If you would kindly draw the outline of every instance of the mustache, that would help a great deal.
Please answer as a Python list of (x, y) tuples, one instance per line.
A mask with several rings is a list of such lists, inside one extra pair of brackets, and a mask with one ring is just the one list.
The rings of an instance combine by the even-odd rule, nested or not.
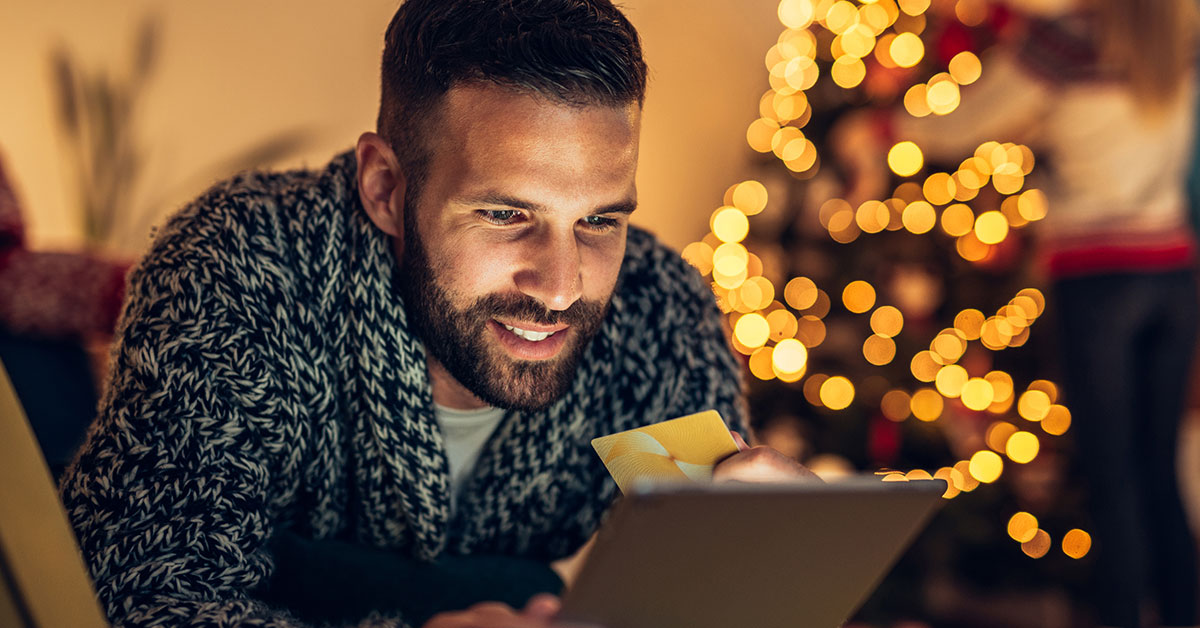
[(516, 294), (504, 295), (492, 294), (479, 299), (469, 308), (473, 315), (486, 318), (509, 317), (545, 325), (555, 325), (561, 323), (584, 327), (597, 326), (607, 312), (609, 302), (578, 300), (565, 310), (551, 310), (535, 299), (526, 295)]

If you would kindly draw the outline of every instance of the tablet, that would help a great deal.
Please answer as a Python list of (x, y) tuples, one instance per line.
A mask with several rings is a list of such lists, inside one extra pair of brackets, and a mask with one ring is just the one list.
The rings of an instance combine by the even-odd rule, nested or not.
[(945, 481), (883, 482), (874, 477), (857, 477), (832, 483), (683, 485), (653, 488), (627, 495), (614, 509), (563, 602), (561, 619), (598, 624), (607, 628), (838, 628), (863, 602), (942, 503)]

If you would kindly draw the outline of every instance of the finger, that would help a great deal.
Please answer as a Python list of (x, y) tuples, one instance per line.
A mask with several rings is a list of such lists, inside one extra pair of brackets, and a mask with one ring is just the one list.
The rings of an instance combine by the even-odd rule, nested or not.
[(528, 601), (524, 608), (523, 613), (526, 617), (549, 620), (557, 614), (561, 609), (561, 603), (558, 597), (547, 593), (543, 593), (534, 596)]
[(729, 430), (737, 446), (739, 451), (744, 451), (750, 448), (749, 446), (739, 432), (733, 430)]

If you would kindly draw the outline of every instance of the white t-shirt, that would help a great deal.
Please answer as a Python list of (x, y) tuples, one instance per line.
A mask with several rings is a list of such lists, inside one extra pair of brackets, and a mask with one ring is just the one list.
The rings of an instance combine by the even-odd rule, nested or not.
[(451, 502), (453, 506), (484, 445), (504, 416), (504, 410), (500, 408), (488, 407), (470, 410), (462, 410), (450, 408), (435, 404), (436, 419), (443, 436), (450, 468), (451, 491)]

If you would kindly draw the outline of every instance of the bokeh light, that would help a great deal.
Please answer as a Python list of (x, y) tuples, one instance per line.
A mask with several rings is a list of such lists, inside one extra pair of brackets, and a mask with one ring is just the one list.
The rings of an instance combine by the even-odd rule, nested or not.
[(1081, 529), (1072, 529), (1065, 534), (1062, 541), (1062, 551), (1068, 556), (1075, 559), (1080, 559), (1087, 555), (1091, 548), (1092, 542), (1091, 536), (1085, 531)]
[(835, 376), (827, 379), (820, 387), (820, 398), (824, 406), (832, 410), (841, 410), (846, 408), (854, 401), (855, 389), (850, 380), (842, 376)]
[(920, 171), (924, 164), (924, 159), (922, 151), (913, 141), (903, 141), (896, 144), (890, 149), (887, 157), (888, 165), (895, 174), (904, 177), (911, 176)]
[(986, 450), (977, 451), (971, 458), (969, 468), (971, 476), (983, 483), (992, 483), (999, 479), (1003, 470), (1003, 462), (999, 455), (994, 452)]
[(1032, 540), (1035, 536), (1039, 528), (1039, 522), (1035, 516), (1027, 512), (1022, 511), (1016, 513), (1010, 517), (1007, 526), (1007, 532), (1010, 537), (1019, 543), (1024, 543)]
[(1052, 541), (1048, 533), (1044, 530), (1038, 529), (1032, 539), (1026, 542), (1022, 543), (1022, 551), (1032, 558), (1041, 558), (1048, 552), (1052, 545)]

